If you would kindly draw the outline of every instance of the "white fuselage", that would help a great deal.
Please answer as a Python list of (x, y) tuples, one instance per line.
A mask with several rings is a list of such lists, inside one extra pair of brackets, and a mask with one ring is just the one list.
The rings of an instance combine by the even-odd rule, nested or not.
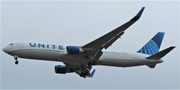
[[(60, 61), (65, 63), (80, 64), (84, 64), (89, 62), (89, 59), (81, 58), (78, 57), (81, 55), (68, 55), (65, 46), (59, 45), (48, 44), (36, 43), (29, 43), (19, 42), (21, 43), (16, 43), (10, 44), (3, 49), (5, 52), (13, 56), (15, 56), (15, 55), (21, 58), (34, 59), (52, 61)], [(145, 58), (149, 56), (147, 55), (138, 53), (128, 52), (121, 52), (103, 51), (103, 53), (99, 60), (97, 61), (96, 65), (116, 66), (120, 67), (124, 67), (135, 66), (153, 64), (160, 63), (163, 61), (161, 60), (149, 60)]]

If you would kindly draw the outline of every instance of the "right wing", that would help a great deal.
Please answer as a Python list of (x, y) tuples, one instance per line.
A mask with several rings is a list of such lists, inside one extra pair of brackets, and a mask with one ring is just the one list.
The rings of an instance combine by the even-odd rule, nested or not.
[(132, 18), (132, 19), (121, 26), (108, 33), (93, 41), (83, 46), (82, 48), (86, 50), (86, 51), (90, 50), (88, 51), (92, 53), (90, 53), (91, 55), (89, 56), (93, 56), (95, 59), (99, 59), (101, 55), (102, 52), (100, 51), (104, 48), (107, 49), (112, 44), (119, 38), (123, 35), (125, 30), (138, 20), (141, 16), (143, 12), (145, 7), (142, 7), (142, 8), (138, 13), (137, 15)]

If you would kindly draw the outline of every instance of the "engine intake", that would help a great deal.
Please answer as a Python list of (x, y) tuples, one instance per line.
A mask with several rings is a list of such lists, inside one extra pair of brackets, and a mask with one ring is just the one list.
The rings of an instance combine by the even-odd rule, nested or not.
[(84, 52), (84, 50), (78, 46), (67, 46), (66, 49), (67, 49), (67, 53), (73, 55), (79, 55), (79, 54)]

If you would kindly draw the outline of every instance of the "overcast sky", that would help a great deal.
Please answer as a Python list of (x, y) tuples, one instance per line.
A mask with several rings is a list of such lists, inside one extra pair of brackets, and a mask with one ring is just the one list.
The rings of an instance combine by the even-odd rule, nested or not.
[(151, 38), (159, 31), (166, 33), (160, 49), (164, 49), (172, 45), (177, 47), (164, 58), (164, 62), (155, 66), (157, 68), (151, 69), (146, 66), (124, 68), (116, 67), (98, 66), (92, 67), (97, 70), (93, 78), (84, 79), (75, 74), (75, 73), (63, 75), (54, 73), (54, 66), (63, 64), (59, 62), (38, 61), (27, 59), (23, 59), (19, 58), (20, 63), (15, 66), (13, 57), (8, 55), (1, 50), (1, 88), (6, 89), (180, 89), (180, 60), (179, 56), (180, 54), (179, 50), (180, 42), (180, 32), (179, 1), (170, 2), (172, 1), (157, 1), (159, 2), (151, 1), (152, 2), (146, 1), (145, 2), (139, 1), (112, 1), (114, 2), (106, 1), (83, 2), (77, 1), (72, 2), (68, 1), (67, 2), (59, 1), (33, 1), (23, 2), (17, 1), (13, 2), (10, 1), (6, 2), (1, 2), (1, 49), (12, 42), (26, 41), (27, 42), (38, 42), (71, 45), (84, 45), (121, 25), (131, 19), (142, 7), (146, 7), (141, 18), (126, 31), (122, 38), (116, 41), (108, 50), (116, 50), (137, 51)]

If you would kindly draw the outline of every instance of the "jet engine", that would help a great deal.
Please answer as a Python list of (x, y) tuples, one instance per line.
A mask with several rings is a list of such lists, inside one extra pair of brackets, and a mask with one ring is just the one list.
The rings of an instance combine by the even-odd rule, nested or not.
[(84, 52), (84, 50), (78, 46), (67, 46), (66, 49), (67, 49), (67, 53), (73, 55), (77, 55)]
[(73, 72), (73, 71), (69, 69), (64, 65), (56, 65), (55, 68), (55, 73), (60, 74), (64, 74), (68, 73)]

